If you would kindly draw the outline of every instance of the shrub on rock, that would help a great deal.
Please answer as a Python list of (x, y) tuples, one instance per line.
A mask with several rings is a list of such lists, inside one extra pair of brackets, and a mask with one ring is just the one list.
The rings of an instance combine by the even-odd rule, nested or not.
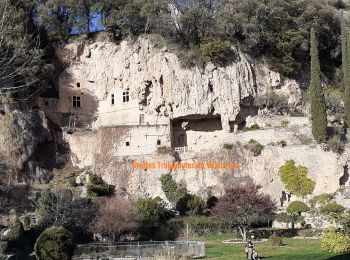
[(323, 193), (314, 197), (309, 201), (312, 207), (316, 207), (318, 205), (322, 206), (330, 202), (334, 199), (334, 195), (327, 193)]
[(327, 214), (334, 213), (341, 213), (346, 209), (343, 206), (336, 203), (329, 203), (327, 204), (326, 204), (320, 207), (320, 212), (323, 213)]
[(205, 60), (212, 62), (215, 64), (220, 65), (226, 65), (229, 61), (233, 54), (231, 47), (231, 43), (228, 41), (217, 40), (215, 41), (209, 41), (205, 43), (200, 46), (200, 49)]
[(260, 144), (260, 143), (255, 140), (251, 139), (245, 147), (251, 152), (256, 156), (260, 155), (264, 147), (264, 146)]
[(102, 178), (102, 177), (95, 174), (91, 174), (90, 177), (89, 183), (87, 186), (88, 194), (92, 197), (108, 196), (112, 196), (114, 194), (115, 186), (107, 184)]

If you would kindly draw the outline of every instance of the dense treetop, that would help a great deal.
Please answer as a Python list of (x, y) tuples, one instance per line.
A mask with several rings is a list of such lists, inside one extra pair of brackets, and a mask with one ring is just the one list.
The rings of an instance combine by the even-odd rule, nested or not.
[(299, 72), (308, 64), (309, 40), (309, 34), (311, 27), (315, 28), (320, 44), (320, 53), (323, 58), (323, 68), (330, 74), (333, 66), (339, 63), (340, 54), (339, 48), (340, 18), (347, 7), (347, 2), (340, 0), (248, 0), (186, 0), (82, 0), (77, 1), (67, 0), (37, 0), (32, 3), (34, 12), (39, 25), (45, 27), (52, 39), (57, 40), (65, 39), (69, 34), (75, 31), (90, 33), (97, 18), (99, 23), (117, 39), (121, 39), (130, 35), (136, 36), (147, 33), (157, 33), (195, 52), (199, 47), (214, 41), (221, 46), (219, 41), (227, 41), (240, 45), (241, 49), (256, 57), (265, 56), (273, 68), (287, 75), (295, 75)]
[[(309, 61), (310, 29), (315, 27), (315, 32), (319, 42), (319, 49), (321, 60), (321, 69), (330, 79), (334, 76), (336, 68), (340, 66), (341, 62), (340, 26), (342, 15), (347, 16), (348, 1), (342, 0), (230, 0), (0, 0), (4, 4), (12, 5), (10, 9), (4, 10), (9, 18), (9, 29), (18, 30), (17, 37), (24, 34), (19, 31), (26, 32), (30, 37), (26, 44), (26, 50), (37, 50), (35, 59), (22, 59), (35, 61), (30, 71), (20, 72), (25, 73), (20, 80), (35, 79), (31, 81), (25, 81), (25, 85), (36, 85), (41, 79), (41, 72), (48, 73), (44, 70), (39, 70), (42, 62), (48, 63), (46, 57), (51, 57), (48, 52), (55, 42), (64, 42), (73, 34), (90, 34), (97, 30), (106, 30), (114, 41), (119, 41), (127, 37), (134, 37), (144, 34), (160, 34), (166, 42), (174, 43), (184, 55), (180, 55), (185, 66), (200, 66), (209, 60), (223, 66), (235, 55), (230, 55), (231, 45), (235, 45), (255, 58), (263, 58), (267, 61), (271, 68), (288, 76), (298, 77), (302, 71), (308, 71)], [(34, 39), (40, 36), (40, 44), (35, 45)]]

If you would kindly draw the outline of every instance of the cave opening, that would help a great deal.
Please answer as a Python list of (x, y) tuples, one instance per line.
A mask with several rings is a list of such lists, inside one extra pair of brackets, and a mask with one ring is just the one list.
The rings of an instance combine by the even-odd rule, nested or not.
[(342, 187), (346, 186), (346, 184), (349, 180), (348, 166), (347, 165), (343, 167), (344, 172), (342, 176), (339, 179), (339, 186)]
[(188, 147), (188, 131), (197, 132), (201, 132), (206, 133), (218, 131), (224, 130), (223, 129), (220, 115), (210, 115), (212, 116), (204, 115), (206, 116), (198, 115), (191, 115), (193, 116), (188, 116), (177, 118), (172, 121), (172, 133), (173, 139), (172, 143), (173, 147)]

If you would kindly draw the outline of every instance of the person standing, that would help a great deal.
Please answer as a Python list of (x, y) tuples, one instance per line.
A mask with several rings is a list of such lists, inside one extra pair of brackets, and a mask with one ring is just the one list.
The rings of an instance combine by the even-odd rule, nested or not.
[(252, 241), (250, 238), (247, 243), (247, 247), (248, 251), (247, 258), (249, 260), (253, 260), (253, 250), (254, 246)]
[(248, 242), (247, 244), (246, 242), (245, 247), (246, 258), (248, 258)]

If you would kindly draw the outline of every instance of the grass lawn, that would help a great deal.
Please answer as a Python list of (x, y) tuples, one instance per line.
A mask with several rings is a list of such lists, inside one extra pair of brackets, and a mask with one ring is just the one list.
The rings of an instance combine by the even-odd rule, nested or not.
[[(284, 238), (282, 242), (286, 245), (278, 248), (270, 246), (267, 242), (257, 242), (254, 244), (255, 248), (261, 257), (262, 259), (275, 260), (339, 260), (350, 260), (350, 254), (346, 255), (337, 255), (320, 252), (320, 240), (310, 239), (300, 239)], [(244, 244), (225, 244), (221, 241), (235, 237), (232, 235), (226, 234), (224, 235), (217, 235), (205, 236), (204, 238), (206, 249), (206, 259), (230, 260), (242, 260), (246, 259), (244, 251)]]

